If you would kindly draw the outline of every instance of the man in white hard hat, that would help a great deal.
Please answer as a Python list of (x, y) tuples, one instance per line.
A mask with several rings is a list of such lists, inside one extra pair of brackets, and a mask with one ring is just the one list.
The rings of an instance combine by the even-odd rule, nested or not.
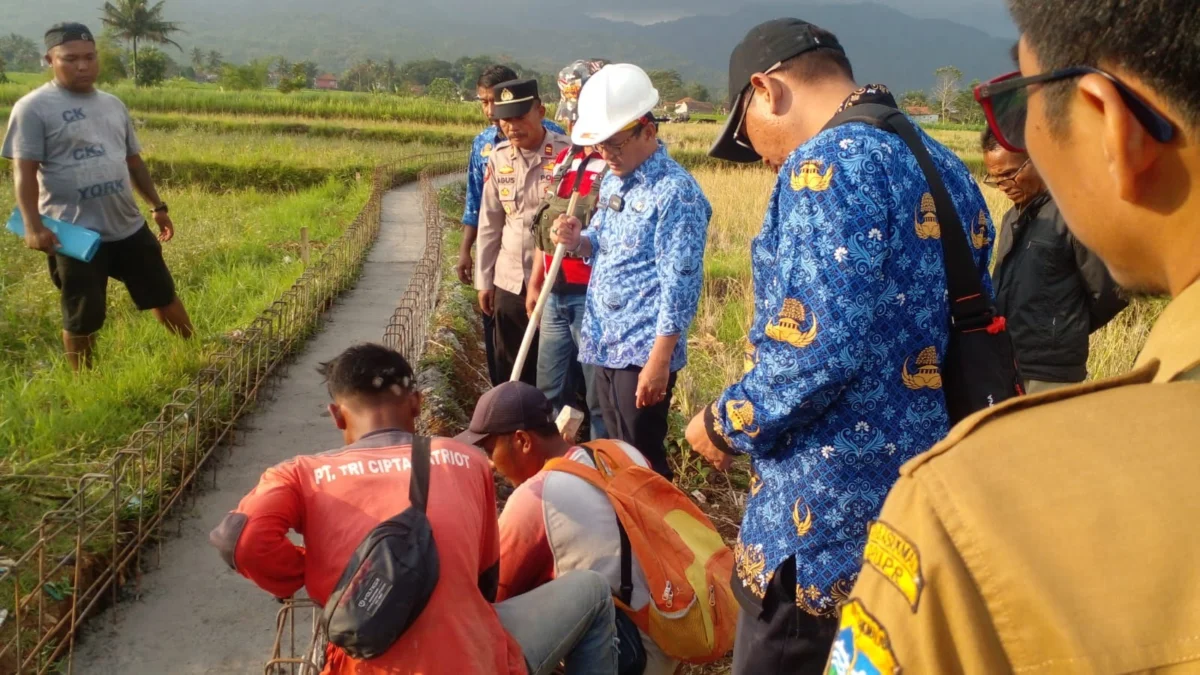
[(644, 70), (630, 64), (607, 65), (585, 84), (579, 98), (579, 118), (571, 133), (573, 144), (597, 148), (609, 166), (609, 174), (601, 185), (598, 212), (585, 232), (577, 219), (563, 216), (556, 220), (551, 239), (566, 246), (568, 252), (592, 260), (593, 270), (580, 339), (580, 361), (597, 366), (595, 380), (608, 436), (640, 448), (657, 472), (669, 478), (673, 475), (666, 458), (667, 417), (677, 373), (686, 363), (686, 334), (696, 311), (702, 286), (704, 248), (712, 209), (693, 177), (669, 156), (657, 137), (657, 124), (651, 113), (660, 98)]

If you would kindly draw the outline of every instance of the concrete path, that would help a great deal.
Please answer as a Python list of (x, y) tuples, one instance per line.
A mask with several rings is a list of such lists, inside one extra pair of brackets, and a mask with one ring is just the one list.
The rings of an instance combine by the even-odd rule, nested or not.
[[(309, 341), (275, 389), (275, 395), (241, 425), (243, 441), (218, 468), (218, 487), (201, 494), (182, 521), (182, 536), (164, 543), (160, 567), (143, 577), (141, 598), (118, 604), (116, 625), (108, 612), (91, 620), (75, 650), (74, 673), (104, 675), (217, 674), (262, 673), (275, 638), (274, 618), (281, 605), (226, 566), (208, 543), (208, 532), (255, 486), (264, 469), (298, 454), (324, 451), (341, 445), (341, 438), (324, 410), (328, 399), (315, 367), (354, 342), (378, 341), (423, 252), (425, 231), (419, 183), (411, 183), (384, 196), (381, 231), (354, 290), (343, 294), (327, 316), (321, 332)], [(462, 177), (450, 176), (438, 180), (438, 185), (456, 181)]]

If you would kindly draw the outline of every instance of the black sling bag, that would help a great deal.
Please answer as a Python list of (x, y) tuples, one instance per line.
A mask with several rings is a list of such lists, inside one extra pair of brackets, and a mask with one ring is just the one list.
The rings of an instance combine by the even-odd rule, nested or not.
[(440, 565), (431, 525), (426, 515), (430, 481), (430, 438), (414, 435), (411, 452), (410, 507), (372, 529), (355, 551), (325, 606), (322, 619), (329, 641), (356, 659), (372, 659), (384, 654), (417, 619), (427, 604), (438, 582)]
[(852, 122), (862, 122), (899, 136), (913, 153), (929, 185), (935, 204), (950, 302), (950, 322), (949, 345), (942, 364), (943, 392), (952, 426), (975, 412), (1023, 393), (1019, 369), (1004, 317), (999, 315), (992, 299), (983, 289), (980, 276), (956, 208), (931, 156), (910, 120), (899, 109), (879, 104), (860, 104), (852, 107), (835, 116), (824, 128), (828, 129)]

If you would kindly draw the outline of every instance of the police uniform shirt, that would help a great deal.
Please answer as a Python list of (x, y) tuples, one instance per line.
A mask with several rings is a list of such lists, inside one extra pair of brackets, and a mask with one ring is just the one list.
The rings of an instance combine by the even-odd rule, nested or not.
[(1195, 283), (1172, 302), (1156, 324), (1134, 370), (1125, 376), (1011, 401), (979, 413), (957, 426), (943, 442), (905, 465), (877, 520), (869, 526), (863, 569), (841, 616), (839, 633), (830, 658), (829, 673), (1057, 673), (1200, 672), (1200, 498), (1200, 283)]
[(505, 141), (496, 146), (489, 159), (484, 181), (477, 245), (475, 284), (477, 290), (500, 288), (512, 293), (520, 294), (532, 269), (535, 245), (531, 227), (533, 218), (544, 196), (550, 193), (554, 186), (554, 169), (556, 156), (570, 147), (570, 140), (563, 134), (548, 131), (537, 150), (525, 151)]
[[(496, 125), (491, 125), (476, 136), (468, 159), (467, 186), (462, 224), (473, 228), (478, 226), (485, 173), (488, 162), (497, 145), (505, 140)], [(551, 132), (565, 133), (562, 127), (551, 121), (545, 119), (542, 126)]]

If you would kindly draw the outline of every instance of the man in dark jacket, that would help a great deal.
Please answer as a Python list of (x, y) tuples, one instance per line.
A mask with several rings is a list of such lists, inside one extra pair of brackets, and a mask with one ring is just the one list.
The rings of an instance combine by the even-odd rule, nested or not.
[(1086, 380), (1090, 334), (1105, 325), (1126, 306), (1102, 261), (1069, 233), (1064, 220), (1028, 155), (1003, 149), (989, 128), (981, 137), (987, 175), (985, 184), (1001, 189), (1014, 204), (999, 229), (993, 278), (997, 308), (1007, 319), (1027, 393), (1037, 393)]

